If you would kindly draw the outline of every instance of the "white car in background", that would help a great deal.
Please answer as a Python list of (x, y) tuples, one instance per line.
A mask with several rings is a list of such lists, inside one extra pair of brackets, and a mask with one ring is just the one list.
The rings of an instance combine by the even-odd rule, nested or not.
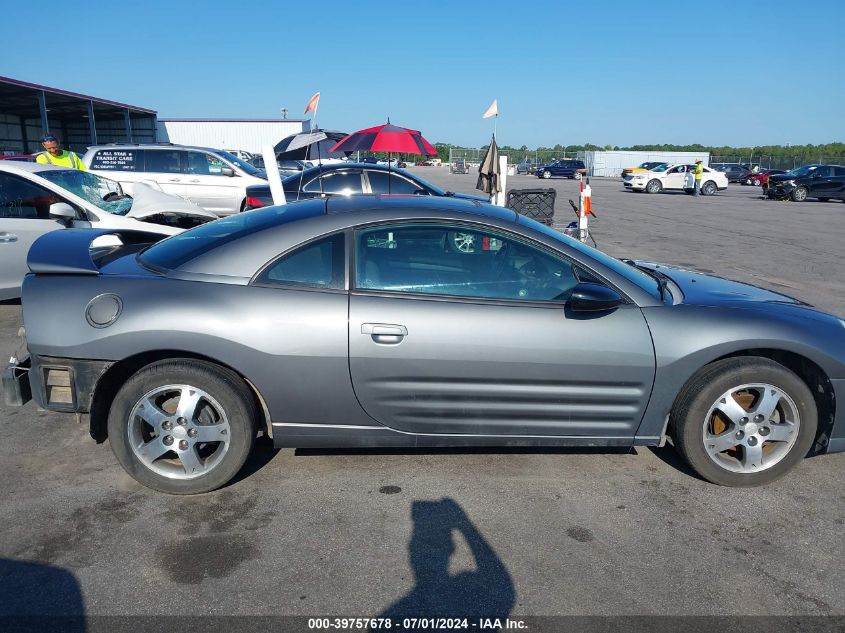
[[(87, 172), (35, 163), (1, 161), (0, 166), (0, 300), (20, 297), (20, 287), (27, 270), (27, 254), (33, 242), (45, 233), (66, 228), (128, 229), (160, 234), (164, 237), (176, 234), (188, 228), (216, 219), (215, 215), (177, 197), (165, 193), (145, 183), (136, 183), (134, 198), (125, 195), (118, 183)], [(102, 236), (93, 242), (95, 247), (120, 244), (117, 236)]]
[[(649, 193), (658, 193), (664, 190), (681, 190), (692, 193), (694, 185), (694, 177), (692, 173), (696, 166), (684, 164), (667, 164), (645, 172), (636, 172), (625, 175), (623, 179), (624, 188), (634, 191), (645, 191)], [(711, 195), (728, 188), (728, 179), (725, 174), (708, 167), (703, 167), (701, 183), (701, 195)]]
[(163, 191), (191, 201), (206, 210), (222, 216), (240, 212), (246, 207), (246, 188), (251, 185), (267, 184), (265, 172), (227, 152), (211, 148), (167, 144), (91, 146), (82, 158), (83, 162), (91, 172), (119, 182), (127, 193), (132, 194), (135, 182), (151, 181), (156, 182)]

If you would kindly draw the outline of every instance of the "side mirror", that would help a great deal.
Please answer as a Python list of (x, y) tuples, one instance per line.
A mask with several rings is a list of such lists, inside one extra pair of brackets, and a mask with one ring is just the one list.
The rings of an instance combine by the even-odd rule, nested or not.
[(226, 176), (231, 177), (235, 176), (235, 172), (232, 168), (228, 167), (222, 167), (221, 169), (221, 173)]
[(580, 283), (576, 285), (571, 294), (567, 304), (572, 311), (581, 312), (593, 312), (606, 311), (614, 309), (623, 303), (622, 297), (614, 290), (604, 285), (593, 283)]
[(49, 213), (50, 217), (66, 224), (68, 224), (77, 218), (77, 211), (67, 203), (59, 202), (50, 205)]

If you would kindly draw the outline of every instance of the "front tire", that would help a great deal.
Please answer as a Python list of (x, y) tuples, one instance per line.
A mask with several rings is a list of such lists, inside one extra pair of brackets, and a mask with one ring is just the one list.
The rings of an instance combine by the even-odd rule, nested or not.
[(674, 444), (680, 453), (697, 473), (712, 483), (728, 486), (756, 486), (769, 483), (783, 476), (805, 457), (816, 435), (818, 413), (814, 398), (809, 388), (796, 374), (774, 361), (760, 357), (725, 358), (702, 368), (683, 388), (673, 407), (670, 419)]
[(647, 184), (645, 190), (647, 193), (652, 194), (659, 193), (662, 189), (662, 183), (656, 179), (651, 179)]
[(793, 201), (798, 202), (802, 202), (806, 200), (808, 196), (808, 191), (806, 187), (798, 187), (792, 191), (790, 197)]
[(234, 477), (246, 461), (254, 443), (256, 413), (253, 399), (242, 379), (233, 372), (207, 362), (190, 359), (158, 361), (139, 370), (120, 389), (111, 406), (108, 421), (109, 441), (117, 460), (130, 476), (147, 487), (170, 494), (194, 494), (208, 492), (224, 485)]
[(544, 171), (542, 174), (542, 178), (546, 179), (550, 179), (551, 177), (551, 172), (547, 171)]

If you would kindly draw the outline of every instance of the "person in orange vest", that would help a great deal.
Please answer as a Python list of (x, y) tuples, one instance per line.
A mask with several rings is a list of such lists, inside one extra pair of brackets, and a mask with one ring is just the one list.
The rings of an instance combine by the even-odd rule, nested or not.
[(46, 134), (40, 140), (45, 151), (38, 154), (35, 162), (85, 171), (87, 170), (81, 159), (73, 152), (60, 149), (59, 141), (54, 135)]
[(694, 177), (694, 189), (693, 196), (699, 196), (700, 194), (701, 183), (703, 172), (702, 159), (695, 160), (695, 167), (691, 170)]

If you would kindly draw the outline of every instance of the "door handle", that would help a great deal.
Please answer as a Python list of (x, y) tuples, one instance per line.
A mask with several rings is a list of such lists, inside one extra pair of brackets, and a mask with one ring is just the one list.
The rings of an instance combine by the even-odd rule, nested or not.
[(188, 181), (192, 183), (198, 183), (201, 181), (198, 179), (192, 179)]
[(175, 178), (173, 178), (168, 180), (171, 182), (181, 182), (181, 179)]
[(408, 335), (408, 331), (406, 327), (402, 325), (393, 324), (371, 323), (365, 323), (361, 325), (361, 333), (370, 335), (374, 342), (384, 344), (398, 344)]
[(10, 233), (2, 232), (0, 235), (0, 243), (12, 243), (18, 241), (18, 236)]

